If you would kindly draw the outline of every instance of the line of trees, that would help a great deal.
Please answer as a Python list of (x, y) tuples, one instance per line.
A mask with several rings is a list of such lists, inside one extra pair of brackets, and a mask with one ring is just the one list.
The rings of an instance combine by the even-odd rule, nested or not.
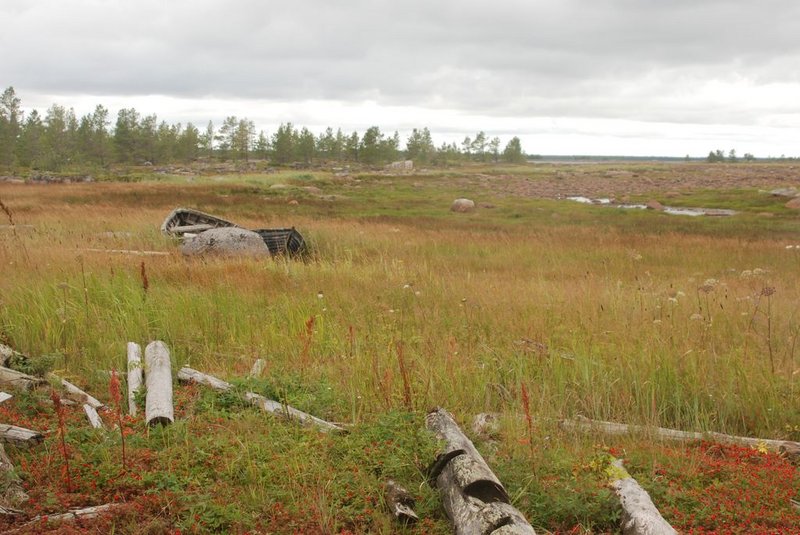
[(156, 115), (142, 115), (133, 108), (121, 109), (112, 125), (108, 109), (99, 104), (91, 113), (78, 118), (73, 110), (54, 104), (42, 116), (36, 109), (25, 115), (13, 87), (8, 87), (0, 98), (0, 167), (21, 167), (57, 171), (68, 166), (106, 166), (113, 163), (128, 164), (151, 164), (185, 163), (202, 158), (239, 161), (252, 159), (267, 160), (278, 165), (299, 162), (306, 164), (325, 161), (344, 162), (357, 162), (369, 165), (378, 165), (404, 158), (413, 160), (420, 165), (443, 165), (459, 161), (503, 162), (515, 163), (524, 162), (526, 157), (518, 137), (513, 137), (502, 151), (499, 137), (489, 138), (481, 130), (474, 138), (466, 137), (460, 145), (453, 143), (435, 146), (428, 128), (414, 129), (402, 148), (399, 134), (387, 135), (376, 126), (369, 127), (362, 135), (355, 131), (348, 134), (330, 127), (317, 136), (305, 127), (299, 129), (290, 123), (281, 124), (271, 136), (256, 130), (254, 122), (246, 118), (227, 117), (218, 128), (210, 121), (202, 131), (191, 123), (185, 125), (159, 122)]
[[(714, 151), (710, 151), (706, 159), (707, 163), (738, 163), (740, 160), (735, 149), (731, 149), (726, 156), (722, 150), (718, 149)], [(746, 153), (740, 159), (747, 162), (753, 162), (756, 158), (750, 153)]]

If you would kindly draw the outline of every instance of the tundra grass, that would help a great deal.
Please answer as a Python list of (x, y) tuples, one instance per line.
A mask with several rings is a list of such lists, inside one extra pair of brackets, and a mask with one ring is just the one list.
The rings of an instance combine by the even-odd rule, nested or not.
[[(478, 443), (517, 503), (539, 530), (614, 531), (619, 512), (592, 460), (598, 453), (597, 438), (564, 434), (556, 421), (578, 415), (621, 422), (776, 438), (800, 439), (798, 317), (800, 304), (800, 240), (791, 238), (798, 216), (779, 214), (781, 234), (760, 223), (750, 227), (733, 218), (710, 221), (643, 212), (635, 214), (563, 202), (484, 195), (486, 206), (471, 214), (452, 214), (447, 208), (454, 197), (481, 192), (468, 176), (464, 181), (450, 177), (364, 177), (349, 185), (330, 178), (293, 178), (290, 186), (309, 180), (338, 199), (327, 202), (299, 188), (294, 194), (246, 179), (204, 184), (146, 183), (0, 187), (0, 196), (19, 227), (0, 230), (0, 338), (32, 357), (32, 366), (54, 369), (105, 400), (109, 379), (101, 371), (124, 366), (125, 342), (162, 339), (170, 346), (175, 368), (188, 365), (231, 381), (246, 376), (257, 357), (268, 363), (264, 375), (249, 386), (326, 419), (354, 426), (348, 437), (327, 437), (279, 423), (231, 399), (195, 388), (182, 390), (182, 413), (175, 427), (147, 432), (139, 422), (130, 422), (133, 448), (141, 457), (141, 480), (108, 483), (94, 501), (125, 495), (157, 527), (190, 531), (397, 532), (380, 507), (380, 482), (390, 476), (413, 488), (426, 521), (410, 531), (444, 533), (449, 528), (422, 473), (436, 446), (419, 430), (426, 409), (440, 404), (455, 413), (466, 429), (476, 412), (503, 414), (496, 440)], [(177, 205), (200, 208), (250, 227), (295, 225), (314, 247), (308, 260), (184, 259), (157, 229), (164, 216)], [(88, 434), (77, 413), (70, 427), (69, 444), (86, 465), (112, 470), (109, 436)], [(48, 466), (51, 485), (34, 513), (51, 513), (88, 499), (58, 496), (58, 459), (27, 453), (28, 466)], [(91, 251), (87, 249), (136, 249), (168, 252), (168, 256), (135, 256)], [(23, 425), (43, 408), (43, 400), (19, 398), (37, 410), (8, 413)], [(533, 438), (524, 427), (523, 385), (535, 420)], [(668, 454), (642, 440), (622, 443), (657, 456)], [(678, 496), (669, 505), (688, 518), (692, 508)], [(162, 490), (166, 497), (154, 503), (144, 498)], [(51, 430), (52, 422), (29, 420)]]

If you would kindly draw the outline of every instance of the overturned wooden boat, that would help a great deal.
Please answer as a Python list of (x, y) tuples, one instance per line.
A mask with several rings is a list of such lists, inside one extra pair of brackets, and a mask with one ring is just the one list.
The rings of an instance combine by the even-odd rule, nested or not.
[[(228, 227), (243, 228), (227, 220), (197, 210), (184, 208), (177, 208), (170, 213), (161, 225), (162, 233), (173, 236), (182, 237), (191, 237), (207, 230), (217, 228)], [(289, 228), (256, 229), (252, 230), (259, 234), (266, 244), (272, 255), (278, 255), (287, 254), (291, 256), (299, 256), (308, 251), (303, 237), (293, 226)]]

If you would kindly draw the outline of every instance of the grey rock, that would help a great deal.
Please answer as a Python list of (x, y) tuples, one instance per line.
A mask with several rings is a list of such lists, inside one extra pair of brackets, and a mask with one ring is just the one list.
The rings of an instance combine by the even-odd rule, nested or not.
[(181, 253), (188, 256), (208, 255), (225, 256), (270, 256), (270, 251), (260, 235), (252, 231), (235, 227), (214, 228), (203, 232), (192, 238), (186, 239), (181, 246)]

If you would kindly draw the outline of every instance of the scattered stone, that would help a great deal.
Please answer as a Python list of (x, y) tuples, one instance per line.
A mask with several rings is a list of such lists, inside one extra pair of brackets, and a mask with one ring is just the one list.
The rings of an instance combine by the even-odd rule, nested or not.
[(314, 186), (306, 186), (302, 188), (302, 189), (312, 194), (313, 194), (317, 195), (322, 193), (322, 189), (318, 187)]
[(279, 183), (274, 184), (270, 185), (269, 189), (274, 190), (283, 189), (287, 189), (291, 187), (290, 185)]
[(498, 415), (491, 413), (480, 413), (475, 416), (472, 423), (472, 432), (478, 437), (485, 440), (495, 438), (499, 432), (499, 428)]
[(207, 230), (190, 239), (185, 240), (181, 246), (181, 253), (188, 256), (208, 255), (231, 256), (270, 256), (270, 251), (262, 237), (257, 233), (249, 230), (233, 227), (226, 227)]
[(289, 200), (287, 204), (294, 206), (300, 205), (299, 204), (299, 202), (297, 200), (293, 199), (291, 200)]
[(646, 203), (646, 208), (652, 210), (663, 211), (664, 207), (661, 203), (656, 200), (651, 200)]
[(460, 198), (453, 201), (450, 209), (451, 211), (461, 213), (472, 212), (475, 208), (475, 204), (472, 200), (464, 198)]
[(799, 210), (800, 210), (800, 197), (796, 197), (785, 204), (785, 207), (790, 209)]

